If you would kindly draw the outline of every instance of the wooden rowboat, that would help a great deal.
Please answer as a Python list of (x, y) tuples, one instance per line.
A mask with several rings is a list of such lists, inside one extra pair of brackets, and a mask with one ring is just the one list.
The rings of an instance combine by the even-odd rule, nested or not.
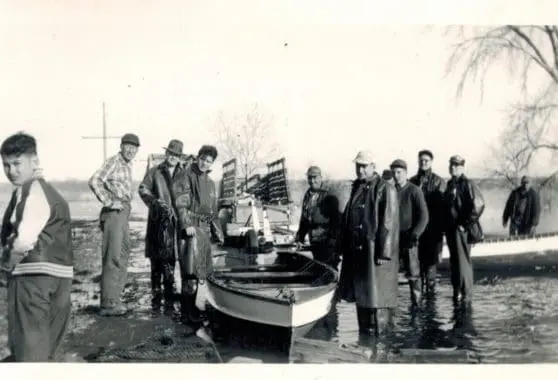
[[(471, 251), (471, 257), (486, 257), (501, 256), (516, 255), (525, 253), (540, 252), (558, 249), (558, 232), (537, 234), (532, 237), (528, 236), (512, 237), (499, 237), (487, 239), (480, 243), (473, 245)], [(449, 250), (446, 244), (444, 244), (442, 255), (442, 259), (449, 259)]]
[(225, 254), (220, 263), (215, 263), (213, 273), (207, 278), (208, 300), (209, 304), (214, 311), (212, 325), (226, 327), (218, 333), (226, 333), (224, 330), (253, 333), (274, 340), (283, 349), (289, 351), (295, 337), (303, 336), (313, 327), (315, 323), (330, 311), (338, 280), (338, 272), (326, 265), (299, 254), (278, 249), (274, 253), (255, 255), (241, 255)]

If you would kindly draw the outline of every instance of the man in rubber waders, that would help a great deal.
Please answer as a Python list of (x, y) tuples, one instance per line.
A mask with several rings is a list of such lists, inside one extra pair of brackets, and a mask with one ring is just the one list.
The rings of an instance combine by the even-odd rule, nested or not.
[(419, 168), (417, 174), (410, 178), (410, 182), (419, 187), (422, 191), (424, 195), (428, 209), (429, 219), (426, 229), (420, 238), (418, 249), (421, 277), (421, 285), (422, 291), (429, 295), (433, 295), (435, 291), (437, 266), (440, 262), (443, 245), (444, 219), (444, 210), (443, 195), (445, 187), (445, 183), (443, 179), (432, 171), (433, 153), (428, 150), (421, 150), (418, 154), (418, 164)]
[(200, 282), (204, 280), (211, 270), (211, 243), (223, 244), (224, 239), (218, 218), (217, 209), (217, 199), (215, 183), (208, 175), (218, 154), (217, 149), (210, 145), (203, 145), (199, 151), (196, 160), (186, 169), (176, 176), (172, 186), (178, 215), (180, 238), (178, 251), (182, 285), (181, 296), (181, 306), (182, 316), (185, 322), (193, 327), (201, 327), (202, 320), (200, 312), (196, 305), (196, 299)]
[(453, 288), (453, 300), (456, 305), (461, 301), (466, 305), (470, 304), (472, 299), (473, 278), (473, 270), (471, 258), (471, 245), (482, 240), (482, 231), (479, 220), (485, 208), (484, 200), (477, 185), (464, 175), (465, 158), (455, 155), (449, 159), (449, 171), (452, 178), (448, 181), (444, 196), (446, 219), (446, 241), (450, 255), (450, 262), (451, 280)]
[(309, 187), (303, 198), (299, 228), (296, 237), (296, 243), (303, 243), (307, 234), (310, 242), (313, 258), (337, 269), (340, 261), (339, 255), (336, 252), (336, 242), (339, 231), (341, 216), (339, 209), (339, 202), (338, 198), (324, 187), (320, 168), (316, 166), (311, 166), (307, 172), (307, 176)]
[(357, 179), (353, 183), (349, 199), (342, 217), (342, 224), (338, 250), (342, 253), (342, 260), (339, 289), (340, 298), (348, 302), (356, 302), (358, 323), (360, 334), (381, 335), (392, 323), (393, 310), (397, 307), (398, 295), (399, 241), (399, 215), (398, 196), (395, 187), (383, 180), (375, 170), (375, 162), (370, 152), (360, 151), (354, 160)]
[[(163, 162), (147, 171), (139, 187), (139, 195), (149, 209), (145, 242), (145, 256), (150, 259), (151, 267), (151, 283), (154, 309), (158, 310), (164, 297), (166, 312), (172, 312), (174, 303), (174, 272), (176, 263), (178, 246), (177, 213), (175, 203), (175, 195), (172, 190), (172, 184), (178, 176), (180, 172), (185, 170), (185, 165), (180, 161), (183, 154), (183, 141), (172, 139), (165, 149), (165, 158)], [(161, 282), (164, 287), (164, 294), (161, 288)]]
[(524, 175), (521, 179), (521, 185), (511, 192), (506, 203), (503, 215), (503, 225), (505, 228), (510, 221), (509, 232), (510, 236), (527, 235), (533, 236), (539, 222), (540, 214), (540, 199), (538, 193), (532, 188), (530, 179)]
[(427, 225), (429, 216), (423, 193), (417, 186), (409, 182), (407, 176), (407, 165), (404, 160), (398, 159), (393, 161), (390, 167), (393, 173), (399, 198), (399, 226), (400, 230), (399, 245), (399, 249), (400, 258), (402, 258), (404, 271), (409, 282), (412, 306), (415, 307), (419, 306), (422, 291), (420, 281), (420, 266), (418, 252), (419, 240)]

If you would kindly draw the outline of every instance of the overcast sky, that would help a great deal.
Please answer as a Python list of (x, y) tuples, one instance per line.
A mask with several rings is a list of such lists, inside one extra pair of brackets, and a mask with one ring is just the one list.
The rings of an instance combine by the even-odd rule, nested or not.
[[(195, 153), (201, 144), (214, 142), (209, 130), (219, 110), (238, 113), (255, 102), (276, 121), (277, 138), (293, 175), (301, 175), (309, 163), (319, 164), (330, 177), (350, 178), (354, 175), (351, 160), (360, 148), (375, 152), (381, 170), (397, 157), (409, 160), (411, 172), (416, 170), (415, 157), (418, 149), (429, 148), (435, 153), (435, 170), (446, 176), (448, 156), (458, 153), (466, 158), (471, 174), (482, 174), (488, 141), (496, 137), (503, 125), (502, 107), (516, 96), (516, 89), (502, 70), (492, 70), (482, 105), (479, 87), (471, 86), (459, 103), (454, 98), (457, 77), (443, 77), (452, 41), (442, 35), (444, 28), (388, 24), (395, 14), (391, 8), (391, 19), (374, 10), (336, 6), (330, 1), (141, 1), (109, 1), (5, 1), (0, 13), (0, 121), (2, 138), (20, 129), (33, 133), (39, 140), (41, 161), (50, 178), (88, 178), (102, 162), (102, 141), (80, 138), (102, 133), (101, 102), (106, 101), (109, 135), (135, 132), (143, 142), (137, 158), (143, 161), (149, 153), (161, 151), (171, 137), (184, 140), (186, 150)], [(136, 162), (135, 176), (138, 180), (144, 174), (145, 162)], [(109, 141), (109, 154), (117, 151), (119, 140)], [(424, 18), (414, 22), (436, 22), (435, 18)]]

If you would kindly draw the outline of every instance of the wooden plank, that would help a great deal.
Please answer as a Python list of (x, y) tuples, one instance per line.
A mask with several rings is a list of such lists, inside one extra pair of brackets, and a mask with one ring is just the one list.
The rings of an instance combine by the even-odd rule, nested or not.
[(338, 343), (305, 338), (296, 338), (293, 345), (292, 350), (291, 361), (310, 363), (330, 363), (339, 362), (362, 363), (370, 362), (373, 353), (370, 349), (358, 346), (341, 345)]

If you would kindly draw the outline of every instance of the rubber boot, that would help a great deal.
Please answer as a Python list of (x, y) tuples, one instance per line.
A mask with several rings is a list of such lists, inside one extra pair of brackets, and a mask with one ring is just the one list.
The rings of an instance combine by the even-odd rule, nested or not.
[(359, 334), (368, 335), (373, 333), (373, 317), (371, 309), (357, 306), (357, 318), (359, 329)]

